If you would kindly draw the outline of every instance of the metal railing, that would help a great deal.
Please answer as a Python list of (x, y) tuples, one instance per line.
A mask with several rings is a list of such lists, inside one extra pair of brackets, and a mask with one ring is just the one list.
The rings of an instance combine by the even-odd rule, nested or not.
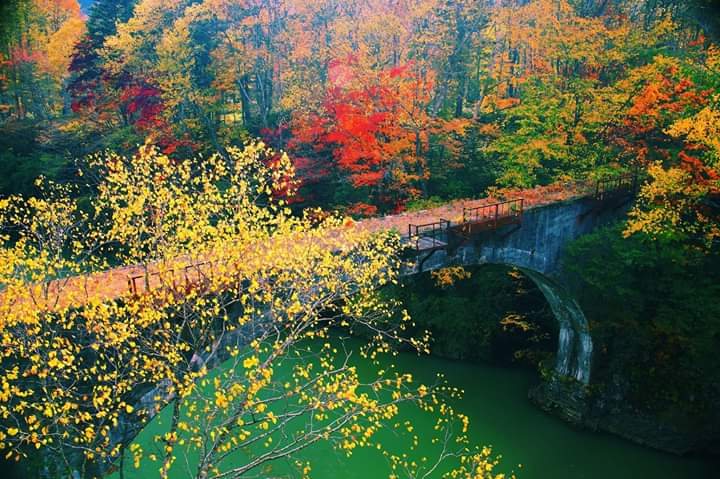
[(524, 198), (519, 198), (497, 203), (468, 208), (463, 208), (463, 224), (482, 223), (493, 224), (496, 228), (501, 220), (510, 218), (515, 219), (519, 222), (522, 218), (524, 206)]
[(412, 245), (413, 242), (417, 251), (439, 248), (447, 246), (447, 232), (452, 224), (449, 220), (441, 219), (437, 221), (420, 225), (408, 224), (408, 239)]
[(621, 192), (634, 192), (638, 186), (638, 173), (627, 173), (622, 175), (614, 177), (597, 180), (595, 187), (595, 197), (598, 201)]
[[(170, 287), (175, 290), (179, 285), (177, 281), (178, 276), (175, 268), (170, 268), (162, 271), (157, 271), (128, 276), (128, 289), (132, 294), (137, 295), (142, 292), (146, 293), (154, 289)], [(195, 263), (179, 268), (180, 273), (186, 288), (194, 284), (201, 283), (212, 278), (214, 263), (211, 261)]]

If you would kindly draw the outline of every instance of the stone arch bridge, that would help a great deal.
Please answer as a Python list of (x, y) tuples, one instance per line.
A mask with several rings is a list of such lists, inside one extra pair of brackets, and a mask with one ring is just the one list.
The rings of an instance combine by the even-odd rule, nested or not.
[(614, 221), (625, 215), (637, 187), (637, 177), (630, 175), (597, 183), (594, 188), (565, 200), (527, 206), (523, 197), (505, 201), (462, 208), (462, 216), (455, 221), (440, 218), (423, 224), (408, 223), (403, 239), (409, 260), (403, 268), (402, 275), (412, 275), (454, 265), (469, 266), (488, 264), (501, 264), (516, 267), (534, 281), (546, 298), (559, 324), (559, 333), (555, 372), (559, 376), (572, 378), (582, 384), (588, 384), (590, 380), (593, 344), (586, 317), (577, 302), (570, 293), (570, 279), (562, 270), (561, 258), (568, 243), (604, 224)]
[[(622, 217), (637, 189), (639, 179), (635, 173), (593, 183), (583, 182), (518, 191), (515, 198), (499, 202), (488, 199), (459, 201), (427, 210), (364, 220), (356, 223), (355, 227), (373, 231), (395, 230), (401, 234), (406, 258), (401, 274), (407, 276), (455, 265), (471, 266), (485, 264), (500, 264), (517, 267), (535, 282), (546, 298), (559, 324), (558, 352), (556, 358), (555, 371), (558, 376), (574, 379), (581, 384), (588, 384), (590, 379), (593, 344), (586, 318), (577, 302), (570, 294), (568, 280), (561, 267), (561, 257), (568, 243), (602, 225)], [(107, 297), (118, 296), (129, 289), (135, 295), (163, 285), (162, 276), (152, 279), (159, 273), (146, 274), (127, 267), (106, 272), (94, 281), (101, 284)], [(190, 269), (213, 268), (212, 261), (185, 267)]]

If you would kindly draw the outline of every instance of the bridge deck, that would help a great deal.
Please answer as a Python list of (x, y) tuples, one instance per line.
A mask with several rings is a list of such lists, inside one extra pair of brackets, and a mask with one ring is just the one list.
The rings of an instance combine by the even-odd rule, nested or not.
[[(632, 173), (610, 179), (597, 181), (580, 181), (560, 183), (528, 189), (503, 189), (501, 195), (469, 200), (457, 200), (438, 207), (420, 211), (408, 212), (360, 221), (356, 226), (374, 231), (395, 230), (406, 235), (410, 243), (415, 243), (418, 250), (437, 249), (443, 237), (437, 231), (430, 235), (414, 234), (408, 229), (412, 226), (440, 223), (444, 221), (450, 221), (449, 228), (459, 228), (466, 224), (466, 234), (475, 234), (480, 232), (493, 230), (506, 225), (520, 223), (523, 210), (568, 200), (591, 197), (601, 202), (622, 193), (636, 190), (638, 186), (638, 174)], [(425, 238), (418, 243), (417, 237)]]
[[(501, 203), (497, 197), (468, 200), (457, 200), (436, 208), (362, 220), (355, 223), (354, 227), (369, 231), (383, 231), (394, 230), (403, 234), (408, 231), (407, 237), (417, 250), (441, 249), (447, 247), (447, 237), (441, 233), (449, 228), (469, 227), (468, 233), (472, 234), (484, 230), (490, 230), (512, 223), (520, 223), (523, 208), (530, 208), (583, 197), (594, 197), (599, 200), (607, 198), (615, 191), (636, 188), (638, 179), (635, 175), (631, 181), (626, 178), (607, 183), (573, 182), (546, 186), (525, 190), (503, 190), (503, 197), (519, 198)], [(60, 280), (49, 289), (57, 291), (62, 288), (79, 289), (84, 291), (87, 297), (105, 300), (116, 298), (129, 292), (140, 293), (144, 289), (145, 273), (142, 268), (134, 266), (126, 266), (81, 277), (73, 277)], [(194, 264), (182, 271), (179, 277), (188, 280), (188, 275), (203, 275), (192, 271)], [(150, 288), (162, 281), (157, 273), (150, 273)], [(424, 234), (422, 228), (429, 225), (443, 225), (439, 228), (431, 227), (432, 234)], [(519, 212), (511, 206), (512, 202), (521, 200)], [(413, 238), (413, 226), (416, 232)]]

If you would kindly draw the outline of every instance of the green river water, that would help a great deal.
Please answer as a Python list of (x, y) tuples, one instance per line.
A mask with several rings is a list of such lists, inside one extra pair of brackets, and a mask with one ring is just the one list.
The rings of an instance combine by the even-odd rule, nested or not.
[[(464, 389), (465, 397), (456, 404), (470, 419), (470, 435), (475, 444), (492, 446), (493, 451), (502, 455), (501, 466), (497, 472), (516, 472), (519, 479), (641, 479), (646, 478), (669, 479), (708, 479), (720, 477), (709, 460), (679, 457), (648, 449), (611, 435), (577, 430), (557, 419), (544, 413), (529, 402), (526, 393), (536, 379), (533, 372), (520, 369), (494, 367), (482, 364), (446, 360), (433, 357), (418, 357), (412, 354), (400, 354), (394, 361), (400, 371), (412, 372), (418, 381), (430, 383), (438, 372), (442, 372), (451, 385)], [(364, 479), (387, 478), (389, 469), (383, 458), (373, 451), (361, 450), (350, 459), (326, 446), (320, 445), (305, 451), (302, 458), (312, 460), (312, 477), (319, 479)], [(143, 479), (157, 476), (158, 463), (149, 463), (136, 470), (129, 467), (125, 475), (126, 479)], [(152, 422), (137, 439), (147, 451), (152, 450), (149, 439), (157, 429)], [(266, 470), (254, 477), (286, 477), (286, 469), (280, 464), (270, 470)], [(411, 410), (403, 412), (403, 417), (427, 423), (428, 417)], [(189, 477), (182, 467), (173, 467), (173, 479)], [(162, 413), (155, 421), (164, 419)], [(358, 344), (352, 339), (349, 344)]]

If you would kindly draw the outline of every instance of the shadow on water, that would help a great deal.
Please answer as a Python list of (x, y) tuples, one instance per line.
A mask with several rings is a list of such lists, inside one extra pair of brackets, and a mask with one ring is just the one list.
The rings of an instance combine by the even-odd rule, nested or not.
[[(494, 452), (502, 455), (501, 465), (496, 472), (516, 472), (519, 479), (715, 479), (717, 469), (709, 460), (680, 457), (641, 447), (615, 436), (576, 429), (536, 408), (527, 398), (527, 392), (537, 379), (536, 373), (518, 368), (502, 367), (402, 353), (392, 360), (399, 371), (412, 373), (415, 383), (432, 383), (438, 373), (443, 373), (449, 384), (465, 391), (464, 398), (455, 403), (456, 408), (469, 416), (470, 422), (470, 439), (473, 444), (491, 446)], [(296, 458), (312, 462), (312, 478), (317, 479), (386, 479), (390, 472), (386, 458), (372, 450), (359, 449), (349, 458), (325, 444), (317, 443)], [(418, 431), (433, 425), (431, 416), (411, 407), (403, 409), (396, 422), (412, 421)], [(157, 420), (167, 421), (167, 409), (157, 417), (137, 439), (147, 452), (157, 447), (150, 438), (162, 431)], [(131, 468), (125, 474), (126, 479), (148, 479), (156, 476), (157, 464), (145, 462), (139, 470)], [(261, 477), (295, 477), (286, 463), (276, 463), (261, 472)], [(391, 449), (404, 449), (405, 437), (393, 435), (386, 438)], [(186, 479), (190, 476), (185, 468), (180, 466), (171, 470), (171, 479)], [(362, 343), (357, 339), (347, 339), (344, 344), (352, 351)], [(369, 365), (357, 361), (358, 370), (361, 375), (367, 372)], [(416, 451), (418, 456), (433, 455), (432, 447)], [(243, 457), (236, 457), (229, 462), (243, 461)], [(109, 479), (117, 479), (117, 474), (112, 474)]]
[(708, 459), (675, 456), (646, 448), (609, 434), (579, 430), (539, 410), (527, 399), (527, 392), (536, 380), (536, 375), (530, 371), (432, 358), (421, 359), (402, 357), (398, 368), (414, 370), (419, 377), (442, 370), (450, 383), (465, 390), (465, 396), (460, 406), (470, 418), (472, 439), (478, 444), (489, 444), (503, 456), (502, 465), (517, 472), (520, 479), (574, 479), (578, 478), (595, 479), (605, 478), (624, 479), (656, 478), (661, 479), (709, 479), (717, 477), (717, 466)]
[(0, 458), (0, 476), (3, 479), (29, 479), (23, 468), (19, 464), (14, 461), (7, 460), (3, 458)]

